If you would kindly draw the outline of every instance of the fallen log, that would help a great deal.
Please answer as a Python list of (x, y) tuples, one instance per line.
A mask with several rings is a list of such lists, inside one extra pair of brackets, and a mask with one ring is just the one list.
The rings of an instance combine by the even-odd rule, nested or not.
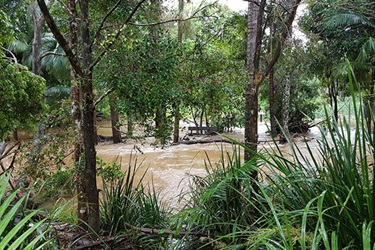
[[(211, 236), (208, 233), (200, 232), (178, 231), (166, 229), (161, 229), (143, 228), (130, 225), (130, 224), (126, 223), (126, 226), (132, 230), (136, 231), (140, 233), (152, 235), (167, 235), (184, 236), (189, 235), (187, 236), (202, 237), (207, 237)], [(121, 234), (114, 237), (110, 237), (96, 241), (72, 248), (74, 250), (78, 250), (89, 249), (94, 247), (98, 247), (104, 244), (110, 244), (116, 240), (117, 244), (118, 243), (126, 239), (129, 236), (126, 234)]]
[(183, 144), (187, 145), (198, 144), (216, 143), (219, 142), (224, 143), (228, 143), (233, 144), (233, 142), (231, 140), (222, 138), (213, 138), (211, 139), (193, 140), (180, 141), (177, 143), (172, 144), (174, 145)]

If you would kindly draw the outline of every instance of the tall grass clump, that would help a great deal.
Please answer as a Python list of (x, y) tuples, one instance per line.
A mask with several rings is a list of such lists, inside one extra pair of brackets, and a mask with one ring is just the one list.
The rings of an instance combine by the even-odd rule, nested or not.
[(11, 249), (42, 249), (48, 242), (45, 235), (48, 231), (48, 227), (43, 224), (45, 220), (34, 222), (33, 217), (38, 212), (37, 210), (27, 212), (24, 205), (27, 200), (27, 195), (17, 198), (17, 194), (19, 190), (9, 191), (8, 193), (7, 187), (10, 176), (0, 175), (0, 250)]
[[(255, 195), (253, 191), (250, 178), (250, 174), (256, 167), (251, 161), (244, 165), (241, 161), (241, 155), (238, 147), (234, 147), (232, 153), (222, 151), (220, 162), (213, 164), (210, 160), (206, 161), (205, 167), (207, 175), (203, 177), (195, 176), (192, 177), (191, 188), (187, 196), (188, 201), (186, 207), (176, 215), (181, 219), (182, 226), (189, 231), (200, 232), (207, 235), (208, 238), (215, 238), (219, 236), (223, 236), (219, 241), (224, 244), (231, 244), (244, 240), (237, 232), (242, 232), (256, 224), (257, 205), (258, 199), (254, 199)], [(185, 242), (185, 247), (189, 244)]]
[[(284, 211), (293, 212), (300, 215), (294, 217), (294, 221), (301, 225), (301, 233), (308, 231), (314, 234), (313, 245), (323, 247), (327, 249), (343, 249), (347, 247), (353, 249), (371, 249), (364, 246), (374, 247), (375, 235), (373, 223), (375, 219), (375, 188), (373, 167), (375, 150), (375, 136), (374, 129), (367, 126), (364, 110), (361, 94), (357, 95), (354, 91), (356, 82), (353, 77), (351, 68), (348, 66), (354, 113), (349, 114), (348, 118), (343, 117), (340, 121), (331, 120), (326, 110), (327, 127), (326, 131), (322, 129), (317, 148), (312, 147), (308, 142), (304, 145), (308, 153), (304, 153), (291, 141), (291, 156), (285, 156), (278, 147), (267, 155), (261, 155), (266, 171), (270, 186), (273, 190), (272, 197), (273, 204), (281, 204)], [(369, 118), (374, 125), (375, 123), (374, 117), (372, 113)]]
[[(134, 232), (134, 237), (138, 239), (138, 243), (146, 245), (146, 248), (151, 246), (155, 242), (160, 243), (160, 237), (154, 237), (150, 236), (138, 237), (143, 235), (140, 234), (141, 228), (162, 229), (167, 228), (167, 222), (169, 213), (167, 207), (162, 204), (158, 191), (149, 185), (145, 186), (142, 182), (147, 171), (144, 173), (138, 181), (135, 178), (141, 164), (138, 163), (136, 158), (130, 157), (129, 164), (127, 170), (121, 173), (121, 165), (114, 163), (105, 166), (101, 165), (102, 169), (100, 172), (103, 182), (103, 189), (100, 210), (102, 226), (103, 230), (111, 235), (114, 235), (125, 232), (129, 233)], [(102, 168), (106, 168), (105, 172)]]

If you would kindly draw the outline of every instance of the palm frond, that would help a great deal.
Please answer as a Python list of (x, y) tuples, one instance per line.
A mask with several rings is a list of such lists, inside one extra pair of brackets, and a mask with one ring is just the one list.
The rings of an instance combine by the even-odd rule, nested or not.
[(17, 54), (19, 53), (23, 53), (27, 50), (29, 45), (26, 43), (19, 40), (15, 40), (13, 41), (9, 44), (8, 49)]
[(58, 86), (54, 86), (47, 89), (46, 94), (48, 96), (52, 96), (59, 95), (57, 96), (64, 95), (69, 95), (70, 91), (70, 88), (66, 86), (60, 85), (56, 85)]
[(361, 25), (370, 27), (375, 28), (375, 22), (366, 17), (358, 13), (352, 12), (345, 12), (347, 11), (339, 13), (335, 13), (326, 17), (325, 26), (325, 27), (329, 29), (333, 29), (343, 27), (347, 27), (355, 25)]
[(375, 40), (373, 37), (369, 37), (369, 39), (363, 44), (361, 48), (358, 56), (356, 60), (358, 62), (363, 63), (367, 63), (372, 60), (374, 60), (375, 50)]

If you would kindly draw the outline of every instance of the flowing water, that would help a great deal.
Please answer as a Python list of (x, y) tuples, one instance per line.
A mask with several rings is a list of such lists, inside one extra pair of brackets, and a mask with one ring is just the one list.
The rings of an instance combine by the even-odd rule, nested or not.
[[(206, 173), (205, 164), (210, 164), (214, 165), (221, 160), (222, 151), (233, 152), (233, 146), (228, 143), (184, 144), (172, 145), (163, 147), (157, 146), (153, 137), (146, 137), (140, 140), (128, 139), (122, 143), (114, 144), (109, 141), (100, 143), (96, 146), (97, 154), (105, 162), (110, 162), (115, 161), (120, 163), (123, 171), (127, 171), (130, 161), (134, 166), (135, 162), (139, 169), (136, 176), (138, 182), (145, 173), (143, 184), (152, 183), (156, 189), (160, 191), (161, 196), (163, 200), (172, 205), (172, 208), (179, 208), (178, 197), (182, 192), (188, 191), (190, 179), (192, 175), (204, 176)], [(312, 128), (308, 133), (296, 136), (293, 140), (302, 151), (306, 153), (306, 146), (304, 139), (309, 140), (309, 146), (314, 149), (317, 146), (316, 139), (320, 137), (320, 131), (316, 128)], [(271, 137), (267, 133), (267, 124), (259, 122), (258, 127), (260, 145), (258, 149), (274, 147)], [(223, 136), (229, 137), (243, 143), (244, 139), (244, 130), (239, 128), (230, 133), (224, 133)], [(98, 134), (104, 136), (111, 136), (110, 122), (100, 122), (98, 128)], [(197, 136), (189, 136), (190, 140), (198, 139), (202, 140), (216, 138), (221, 136), (212, 136), (201, 135)], [(290, 144), (278, 145), (284, 154), (290, 152)], [(22, 139), (27, 139), (27, 134), (19, 133)], [(98, 188), (102, 188), (101, 178), (98, 178)], [(53, 206), (54, 201), (50, 201), (46, 206), (48, 207)], [(179, 135), (183, 137), (187, 132), (183, 130)], [(138, 135), (144, 135), (142, 131), (138, 131)], [(188, 124), (181, 126), (186, 128)]]
[[(141, 141), (129, 140), (123, 143), (115, 144), (109, 142), (101, 143), (96, 147), (98, 155), (106, 162), (116, 161), (120, 162), (123, 170), (127, 169), (130, 157), (136, 157), (138, 164), (141, 163), (140, 171), (137, 173), (138, 180), (147, 169), (143, 182), (153, 182), (156, 189), (160, 190), (163, 199), (174, 206), (178, 206), (177, 198), (180, 193), (188, 190), (190, 177), (193, 175), (204, 176), (206, 173), (204, 166), (209, 160), (213, 165), (221, 159), (222, 150), (233, 152), (233, 146), (227, 143), (191, 144), (189, 145), (183, 144), (167, 146), (163, 148), (154, 146), (154, 138), (147, 138)], [(273, 144), (271, 137), (266, 132), (268, 126), (264, 123), (258, 124), (260, 147), (271, 147)], [(293, 140), (303, 149), (304, 145), (303, 138), (307, 138), (312, 141), (319, 136), (318, 128), (314, 128), (309, 132)], [(222, 134), (238, 141), (244, 141), (244, 129), (235, 129), (233, 132)], [(110, 135), (110, 131), (108, 131), (109, 124), (102, 124), (97, 133), (103, 135)], [(279, 146), (282, 151), (287, 152), (290, 148), (287, 144)], [(213, 137), (203, 136), (196, 136), (196, 139), (208, 139)], [(179, 136), (186, 134), (183, 130)], [(102, 186), (99, 180), (98, 187)]]

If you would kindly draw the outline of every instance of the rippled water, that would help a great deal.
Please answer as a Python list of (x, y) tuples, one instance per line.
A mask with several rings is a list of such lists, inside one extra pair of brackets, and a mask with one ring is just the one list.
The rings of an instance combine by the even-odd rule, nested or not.
[[(162, 196), (168, 201), (173, 204), (177, 204), (177, 196), (183, 191), (188, 189), (189, 183), (189, 176), (194, 175), (204, 176), (206, 173), (204, 168), (205, 162), (209, 159), (213, 164), (219, 161), (221, 156), (221, 150), (223, 149), (229, 152), (233, 150), (232, 145), (227, 143), (216, 143), (187, 145), (183, 144), (168, 146), (163, 148), (152, 146), (154, 142), (154, 138), (147, 138), (143, 141), (128, 140), (124, 143), (114, 144), (110, 142), (101, 143), (96, 147), (98, 155), (106, 162), (115, 161), (121, 162), (122, 169), (126, 171), (131, 155), (138, 158), (138, 163), (142, 162), (140, 170), (138, 174), (139, 179), (148, 168), (144, 181), (147, 182), (153, 181), (154, 186), (161, 191)], [(260, 147), (270, 148), (273, 144), (271, 139), (267, 132), (267, 128), (266, 124), (262, 123), (258, 125)], [(309, 132), (293, 139), (304, 151), (304, 145), (303, 138), (308, 138), (313, 143), (310, 143), (311, 147), (317, 146), (313, 139), (319, 137), (319, 131), (316, 127)], [(244, 129), (236, 129), (231, 133), (225, 133), (224, 135), (239, 141), (244, 141)], [(278, 146), (285, 152), (289, 151), (290, 147), (287, 144)], [(108, 131), (102, 128), (98, 132), (103, 135), (109, 135)], [(195, 139), (207, 138), (207, 136), (200, 136)], [(182, 132), (180, 136), (185, 134), (187, 132)], [(134, 149), (135, 144), (139, 150)], [(99, 181), (98, 186), (102, 185)]]

